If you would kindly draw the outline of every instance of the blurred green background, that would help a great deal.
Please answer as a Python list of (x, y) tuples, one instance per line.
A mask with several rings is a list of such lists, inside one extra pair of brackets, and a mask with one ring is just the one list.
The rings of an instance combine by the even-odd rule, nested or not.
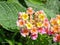
[(56, 41), (56, 43), (52, 41), (52, 36), (43, 35), (39, 35), (37, 40), (34, 41), (32, 40), (28, 37), (25, 38), (20, 35), (19, 29), (16, 25), (16, 22), (18, 18), (18, 12), (22, 12), (26, 11), (26, 8), (31, 7), (36, 11), (40, 10), (44, 10), (48, 18), (49, 19), (54, 17), (58, 14), (60, 14), (60, 0), (0, 0), (0, 45), (60, 45), (60, 43), (57, 43)]

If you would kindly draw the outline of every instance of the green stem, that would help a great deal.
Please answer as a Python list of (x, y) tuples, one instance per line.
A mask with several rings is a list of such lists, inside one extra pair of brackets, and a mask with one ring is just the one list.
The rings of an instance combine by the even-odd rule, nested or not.
[(18, 31), (14, 33), (12, 37), (13, 40), (14, 38), (18, 32)]

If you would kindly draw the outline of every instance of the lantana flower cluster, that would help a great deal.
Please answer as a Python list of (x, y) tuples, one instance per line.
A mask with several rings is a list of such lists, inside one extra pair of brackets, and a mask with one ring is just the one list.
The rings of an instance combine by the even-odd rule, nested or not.
[(47, 17), (47, 16), (43, 10), (36, 11), (36, 12), (30, 7), (28, 8), (27, 8), (26, 12), (19, 12), (18, 15), (17, 25), (20, 29), (20, 34), (24, 37), (25, 37), (29, 36), (32, 40), (36, 40), (38, 38), (38, 34), (42, 34), (55, 35), (53, 37), (53, 41), (57, 42), (58, 41), (59, 43), (60, 39), (60, 33), (59, 35), (60, 31), (60, 15), (58, 15), (54, 18), (51, 18), (50, 22)]

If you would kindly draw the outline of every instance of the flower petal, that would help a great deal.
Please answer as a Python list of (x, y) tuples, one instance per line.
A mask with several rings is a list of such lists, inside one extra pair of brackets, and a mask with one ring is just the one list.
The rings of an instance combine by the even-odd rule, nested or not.
[(27, 13), (31, 15), (35, 12), (34, 11), (30, 6), (27, 10)]
[(17, 22), (17, 26), (22, 27), (25, 25), (25, 21), (23, 20), (18, 20)]
[(33, 34), (38, 34), (38, 31), (36, 27), (34, 27), (29, 31)]
[(29, 18), (28, 14), (24, 13), (22, 15), (22, 19), (25, 20), (27, 20)]
[(28, 30), (29, 29), (30, 29), (34, 26), (32, 24), (28, 22), (29, 23), (25, 24)]
[(38, 36), (38, 34), (31, 34), (31, 38), (32, 40), (36, 40)]
[(20, 32), (23, 37), (25, 37), (29, 35), (29, 30), (25, 28), (23, 30), (22, 28)]
[(38, 32), (42, 34), (45, 34), (46, 32), (44, 28), (40, 27), (39, 29), (38, 27)]

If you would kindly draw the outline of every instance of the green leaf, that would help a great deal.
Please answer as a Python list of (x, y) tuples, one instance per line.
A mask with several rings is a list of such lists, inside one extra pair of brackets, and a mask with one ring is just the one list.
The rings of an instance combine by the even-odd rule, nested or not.
[(1, 28), (0, 30), (0, 43), (4, 43), (5, 40), (4, 39), (5, 37), (4, 32)]
[(7, 0), (7, 2), (9, 2), (14, 3), (12, 2), (18, 3), (18, 0)]
[(6, 0), (0, 0), (1, 1), (8, 1)]
[(59, 13), (59, 7), (60, 3), (59, 5), (59, 0), (47, 0), (46, 5), (45, 3), (45, 7), (55, 12), (55, 13)]
[(31, 6), (32, 7), (37, 8), (38, 5), (38, 8), (42, 6), (40, 5), (44, 5), (39, 2), (41, 1), (35, 0), (36, 1), (32, 0), (25, 0), (25, 1), (27, 5), (27, 6)]
[(9, 45), (15, 45), (13, 40), (11, 40), (5, 39), (8, 44), (9, 42)]
[(44, 5), (41, 0), (25, 0), (26, 3), (32, 3), (27, 5), (31, 5), (31, 4), (35, 6), (36, 7), (37, 6), (41, 7), (39, 6)]
[(34, 41), (29, 38), (27, 41), (26, 45), (34, 45)]
[[(49, 9), (55, 13), (59, 13), (59, 5), (60, 1), (58, 0), (25, 0), (26, 4), (29, 6), (37, 7), (40, 8), (42, 6), (45, 8)], [(34, 5), (35, 6), (33, 6), (33, 5)]]
[(3, 43), (4, 40), (3, 37), (0, 36), (0, 43)]
[[(38, 2), (31, 0), (25, 0), (26, 3), (28, 7), (30, 7), (35, 8), (33, 9), (37, 11), (38, 10), (44, 10), (47, 15), (48, 19), (49, 18), (55, 17), (56, 13), (55, 14), (52, 10), (45, 8), (44, 4), (41, 4), (40, 1), (36, 1)], [(52, 16), (51, 17), (51, 15), (52, 15)]]
[(10, 31), (14, 32), (18, 31), (18, 29), (16, 25), (16, 22), (18, 18), (18, 12), (23, 11), (25, 11), (25, 8), (21, 5), (17, 3), (10, 3), (4, 2), (0, 2), (0, 25), (1, 25), (6, 29)]
[(20, 42), (16, 45), (22, 45)]

